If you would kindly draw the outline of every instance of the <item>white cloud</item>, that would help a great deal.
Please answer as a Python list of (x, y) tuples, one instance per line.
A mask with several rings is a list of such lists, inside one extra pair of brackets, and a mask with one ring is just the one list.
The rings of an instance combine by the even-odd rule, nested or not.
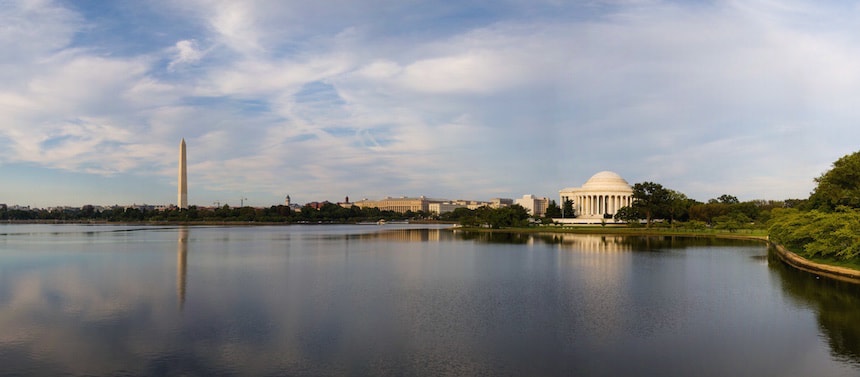
[[(855, 10), (799, 3), (754, 2), (707, 4), (612, 2), (608, 7), (590, 6), (581, 18), (498, 14), (468, 21), (423, 18), (395, 2), (355, 3), (228, 2), (204, 0), (170, 6), (171, 14), (203, 27), (182, 35), (164, 34), (136, 53), (113, 54), (75, 41), (76, 32), (98, 28), (78, 14), (56, 5), (4, 7), (0, 14), (6, 28), (0, 30), (0, 47), (11, 52), (0, 57), (0, 137), (12, 144), (0, 154), (0, 161), (30, 162), (58, 169), (114, 174), (142, 171), (172, 183), (175, 143), (186, 137), (198, 186), (207, 190), (262, 191), (279, 198), (288, 189), (297, 200), (378, 194), (477, 196), (531, 193), (547, 195), (603, 169), (618, 170), (633, 183), (653, 176), (699, 200), (713, 194), (706, 187), (797, 196), (808, 191), (809, 180), (831, 161), (855, 148), (859, 75), (853, 65), (860, 57)], [(405, 17), (420, 22), (425, 29), (392, 26)], [(576, 14), (576, 6), (557, 4), (563, 14)], [(94, 153), (111, 153), (110, 161), (98, 161)], [(779, 181), (782, 188), (761, 187)], [(734, 182), (757, 182), (750, 188)]]
[(182, 40), (177, 42), (175, 46), (176, 57), (168, 64), (168, 70), (174, 70), (179, 66), (197, 63), (205, 55), (205, 51), (201, 51), (196, 40)]
[(365, 66), (356, 71), (357, 74), (364, 78), (372, 80), (380, 80), (391, 79), (402, 72), (403, 68), (395, 62), (386, 60), (377, 60), (371, 62)]
[(15, 63), (27, 62), (38, 58), (43, 54), (67, 46), (72, 40), (73, 32), (80, 24), (81, 20), (77, 15), (49, 1), (22, 1), (6, 1), (0, 9), (0, 22), (3, 26), (0, 30), (0, 45), (4, 52), (0, 57), (0, 63), (9, 65), (4, 67), (4, 71), (8, 73), (11, 67), (13, 73), (20, 68), (28, 68), (15, 65)]
[(220, 2), (211, 8), (214, 12), (213, 16), (209, 19), (210, 24), (221, 37), (223, 42), (231, 48), (242, 53), (253, 53), (261, 51), (262, 47), (259, 43), (259, 39), (253, 12), (248, 8), (254, 6), (250, 3), (242, 2), (231, 2)]

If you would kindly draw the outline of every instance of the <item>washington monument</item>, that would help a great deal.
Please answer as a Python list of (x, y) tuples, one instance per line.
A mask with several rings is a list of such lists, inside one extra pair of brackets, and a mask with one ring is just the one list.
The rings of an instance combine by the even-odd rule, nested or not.
[(179, 153), (178, 182), (178, 207), (182, 209), (188, 209), (187, 196), (187, 180), (186, 157), (186, 145), (183, 137), (180, 144)]

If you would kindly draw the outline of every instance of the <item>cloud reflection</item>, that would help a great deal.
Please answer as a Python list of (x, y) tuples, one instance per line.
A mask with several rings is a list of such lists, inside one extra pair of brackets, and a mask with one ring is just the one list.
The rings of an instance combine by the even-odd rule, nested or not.
[[(708, 331), (692, 327), (686, 300), (698, 294), (683, 272), (687, 260), (674, 251), (692, 244), (669, 239), (634, 240), (588, 235), (518, 235), (506, 244), (498, 234), (467, 235), (440, 229), (409, 230), (393, 226), (176, 228), (109, 232), (95, 231), (79, 238), (65, 233), (10, 237), (3, 247), (23, 253), (5, 252), (0, 277), (0, 364), (9, 374), (164, 375), (492, 375), (502, 373), (521, 375), (550, 375), (573, 371), (598, 374), (595, 359), (616, 355), (633, 363), (665, 362), (654, 343), (687, 338), (688, 330), (700, 335)], [(840, 338), (840, 347), (854, 347), (851, 335)], [(650, 244), (652, 252), (640, 252), (637, 243)], [(830, 336), (844, 334), (840, 320)], [(697, 351), (681, 347), (671, 357)]]

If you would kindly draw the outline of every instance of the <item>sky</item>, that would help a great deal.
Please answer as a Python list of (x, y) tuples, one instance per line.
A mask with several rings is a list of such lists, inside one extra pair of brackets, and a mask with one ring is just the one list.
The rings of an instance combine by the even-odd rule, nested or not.
[(235, 1), (230, 0), (140, 1), (104, 1), (0, 0), (0, 203), (45, 207), (61, 205), (176, 204), (178, 145), (183, 137), (187, 143), (190, 205), (277, 205), (289, 194), (294, 203), (405, 196), (477, 200), (533, 194), (558, 200), (559, 189), (582, 185), (595, 172), (615, 171), (632, 184), (651, 180), (703, 202), (727, 193), (743, 200), (805, 198), (815, 188), (813, 179), (829, 169), (834, 160), (860, 149), (860, 9), (853, 2), (835, 1), (480, 0), (436, 1), (399, 0)]

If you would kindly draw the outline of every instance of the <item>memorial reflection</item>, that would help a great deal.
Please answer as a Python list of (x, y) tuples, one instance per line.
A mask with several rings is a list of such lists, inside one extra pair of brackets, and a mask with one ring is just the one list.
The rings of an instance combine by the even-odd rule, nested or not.
[(341, 240), (379, 240), (405, 242), (433, 242), (457, 240), (465, 240), (495, 244), (534, 244), (541, 243), (582, 249), (589, 251), (657, 251), (667, 249), (678, 249), (708, 246), (731, 246), (748, 245), (750, 240), (737, 240), (712, 237), (645, 236), (634, 236), (566, 233), (526, 233), (495, 231), (470, 231), (453, 228), (441, 228), (437, 229), (386, 229), (374, 232), (345, 234), (310, 234), (302, 237), (306, 239)]
[(562, 233), (530, 233), (465, 231), (454, 230), (453, 234), (459, 239), (476, 241), (486, 243), (529, 244), (541, 243), (554, 245), (586, 251), (657, 251), (669, 249), (682, 249), (694, 247), (713, 246), (723, 246), (727, 247), (748, 245), (750, 241), (744, 240), (723, 239), (712, 237), (645, 236), (604, 235), (596, 234)]
[(447, 229), (387, 229), (377, 232), (364, 233), (344, 234), (318, 235), (311, 235), (304, 237), (307, 239), (313, 239), (318, 238), (326, 240), (378, 240), (402, 242), (435, 242), (454, 239), (452, 232)]
[(547, 244), (556, 245), (568, 248), (574, 248), (578, 250), (589, 252), (625, 252), (633, 250), (633, 246), (629, 240), (622, 236), (593, 235), (589, 234), (539, 234), (534, 237)]
[(787, 265), (778, 258), (772, 249), (769, 253), (768, 267), (778, 274), (781, 280), (783, 290), (798, 306), (812, 308), (815, 312), (819, 327), (822, 333), (826, 338), (833, 356), (838, 359), (848, 361), (860, 365), (860, 302), (860, 285), (836, 280), (817, 277), (813, 274), (798, 270)]

